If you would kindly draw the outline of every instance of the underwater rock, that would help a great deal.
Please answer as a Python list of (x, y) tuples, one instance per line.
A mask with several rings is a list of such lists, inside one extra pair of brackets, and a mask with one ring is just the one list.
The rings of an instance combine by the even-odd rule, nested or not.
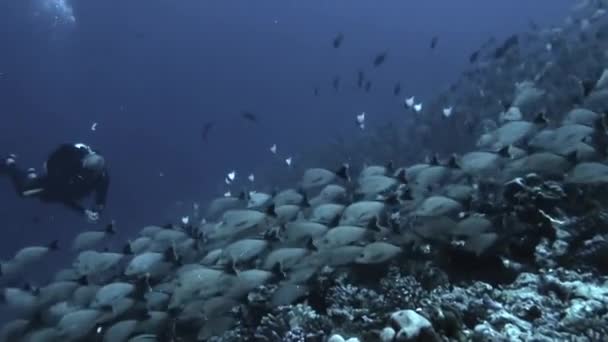
[(439, 340), (434, 331), (431, 322), (421, 315), (412, 310), (402, 310), (393, 313), (391, 316), (391, 321), (395, 326), (396, 333), (395, 338), (396, 341), (404, 341), (409, 342), (425, 340), (426, 341), (439, 341)]

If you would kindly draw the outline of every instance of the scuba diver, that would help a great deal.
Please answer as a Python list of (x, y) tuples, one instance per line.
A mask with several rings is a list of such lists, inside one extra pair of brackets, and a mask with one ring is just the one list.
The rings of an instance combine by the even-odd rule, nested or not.
[[(108, 172), (104, 157), (85, 144), (78, 143), (76, 144), (63, 144), (53, 151), (44, 164), (45, 174), (39, 176), (32, 167), (25, 171), (18, 167), (16, 155), (11, 155), (4, 159), (4, 163), (0, 167), (0, 174), (6, 174), (11, 180), (16, 191), (20, 197), (34, 197), (39, 199), (43, 202), (61, 203), (80, 214), (84, 215), (89, 222), (97, 222), (105, 206), (109, 182)], [(81, 205), (78, 201), (94, 193), (95, 205), (90, 209)]]

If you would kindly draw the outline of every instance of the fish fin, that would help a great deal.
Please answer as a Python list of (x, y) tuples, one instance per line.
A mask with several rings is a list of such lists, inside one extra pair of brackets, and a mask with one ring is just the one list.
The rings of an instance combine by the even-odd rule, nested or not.
[(133, 255), (133, 252), (131, 247), (131, 243), (129, 242), (127, 242), (123, 248), (122, 251), (123, 254), (128, 255)]
[(287, 278), (287, 276), (285, 272), (283, 271), (281, 263), (278, 262), (274, 264), (274, 265), (271, 269), (271, 271), (278, 279), (283, 280)]
[(85, 275), (77, 279), (77, 283), (80, 285), (84, 286), (88, 286), (89, 284), (88, 277)]
[(457, 162), (457, 158), (456, 154), (452, 154), (448, 161), (447, 166), (450, 168), (455, 169), (459, 169), (461, 168), (459, 164)]
[(314, 251), (318, 251), (318, 249), (314, 242), (313, 237), (309, 238), (306, 244), (306, 248), (309, 250)]
[(153, 290), (152, 289), (149, 282), (149, 277), (147, 274), (146, 276), (138, 278), (134, 283), (134, 289), (132, 297), (135, 299), (139, 300), (143, 300), (144, 299), (144, 295), (149, 292)]
[(30, 283), (28, 282), (26, 282), (22, 284), (21, 289), (35, 295), (39, 294), (39, 289), (35, 287)]
[(240, 272), (239, 271), (236, 266), (236, 264), (234, 260), (231, 261), (223, 265), (223, 272), (227, 274), (238, 276)]
[(297, 189), (297, 192), (303, 197), (301, 203), (299, 204), (303, 207), (309, 208), (311, 206), (309, 200), (308, 196), (305, 190), (301, 187)]
[(172, 246), (170, 247), (168, 247), (163, 253), (165, 260), (179, 265), (181, 262), (180, 258), (177, 253), (174, 247)]
[(595, 82), (590, 80), (585, 80), (580, 82), (583, 89), (583, 93), (584, 97), (588, 97), (593, 91), (595, 86)]
[(106, 234), (113, 235), (116, 233), (115, 226), (115, 222), (113, 221), (106, 225), (105, 230), (104, 230)]
[(277, 216), (277, 214), (275, 210), (275, 205), (276, 204), (272, 203), (265, 209), (265, 214), (271, 217), (276, 218)]
[(498, 150), (497, 153), (498, 154), (502, 157), (507, 158), (511, 158), (510, 149), (511, 145), (507, 145)]
[(339, 225), (340, 219), (340, 215), (336, 215), (328, 224), (328, 227), (335, 227)]
[(103, 305), (99, 307), (100, 310), (104, 312), (111, 312), (113, 313), (115, 311), (113, 306), (108, 304), (109, 305)]
[(259, 239), (261, 239), (265, 240), (269, 242), (280, 242), (281, 240), (280, 233), (281, 229), (284, 229), (284, 225), (279, 226), (279, 229), (274, 228), (269, 228), (265, 230), (261, 235), (260, 233)]
[(544, 112), (539, 112), (534, 119), (533, 122), (538, 125), (544, 125), (548, 123), (548, 121), (549, 121)]
[(399, 203), (398, 197), (396, 193), (394, 192), (392, 193), (383, 199), (383, 202), (388, 205), (392, 206), (394, 205), (398, 205)]
[(411, 191), (409, 187), (406, 187), (405, 190), (402, 190), (400, 196), (399, 194), (399, 199), (403, 201), (410, 201), (414, 199), (411, 193)]
[(57, 240), (53, 240), (47, 247), (50, 249), (48, 250), (54, 251), (59, 249), (59, 241)]
[(381, 227), (378, 222), (379, 220), (377, 216), (374, 216), (368, 223), (368, 224), (366, 228), (370, 229), (374, 231), (379, 232), (381, 231)]
[(240, 193), (239, 191), (238, 199), (244, 201), (249, 201), (250, 199), (250, 197), (248, 191), (244, 190), (243, 189)]
[(388, 173), (389, 172), (394, 172), (394, 162), (391, 160), (389, 160), (385, 166), (385, 167)]
[(398, 181), (402, 184), (408, 184), (406, 169), (402, 169), (397, 173), (396, 177)]
[(566, 159), (572, 164), (577, 164), (578, 160), (578, 151), (576, 150), (574, 150), (566, 156)]
[(335, 173), (337, 176), (348, 182), (350, 182), (351, 179), (349, 173), (349, 165), (347, 164), (343, 164)]

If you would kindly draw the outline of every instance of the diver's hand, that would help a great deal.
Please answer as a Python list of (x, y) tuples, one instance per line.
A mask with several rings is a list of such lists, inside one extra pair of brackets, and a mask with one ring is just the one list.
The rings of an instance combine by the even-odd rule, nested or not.
[(94, 223), (98, 222), (99, 218), (99, 213), (88, 209), (86, 211), (85, 209), (85, 214), (86, 218), (89, 223)]

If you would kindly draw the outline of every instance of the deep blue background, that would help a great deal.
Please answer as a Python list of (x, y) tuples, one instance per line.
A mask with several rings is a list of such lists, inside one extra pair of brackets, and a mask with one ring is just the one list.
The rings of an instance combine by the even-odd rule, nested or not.
[[(105, 219), (116, 219), (119, 228), (128, 236), (145, 224), (159, 223), (186, 210), (175, 203), (209, 199), (225, 191), (223, 176), (233, 168), (242, 176), (265, 164), (283, 166), (267, 149), (277, 142), (282, 158), (327, 141), (336, 131), (358, 133), (353, 121), (356, 114), (366, 110), (370, 124), (405, 114), (400, 107), (405, 95), (415, 94), (425, 100), (445, 88), (468, 66), (468, 55), (491, 36), (501, 39), (513, 33), (527, 31), (530, 18), (542, 27), (562, 23), (571, 0), (530, 1), (444, 0), (340, 0), (219, 0), (72, 0), (76, 25), (55, 25), (45, 12), (35, 15), (42, 0), (4, 0), (0, 2), (0, 98), (0, 153), (18, 153), (22, 165), (39, 167), (57, 143), (75, 141), (88, 143), (105, 153), (111, 167), (112, 183)], [(0, 180), (1, 258), (8, 258), (21, 246), (44, 243), (58, 237), (66, 246), (74, 235), (88, 227), (84, 220), (57, 206), (43, 206), (34, 201), (17, 199), (6, 180)], [(355, 89), (356, 70), (363, 67), (375, 84), (370, 95)], [(201, 141), (201, 127), (210, 120), (218, 121), (207, 144)], [(387, 50), (389, 54), (386, 64), (374, 71), (370, 64), (375, 54)], [(261, 122), (256, 127), (238, 117), (241, 110), (256, 112)], [(342, 48), (332, 49), (331, 42), (338, 32), (346, 34)], [(334, 75), (341, 75), (343, 87), (336, 95), (330, 85)], [(403, 97), (392, 96), (394, 82), (402, 81)], [(436, 51), (428, 49), (432, 36), (440, 36)], [(313, 97), (313, 87), (321, 86), (321, 96)], [(90, 131), (91, 123), (99, 122), (97, 132)]]

